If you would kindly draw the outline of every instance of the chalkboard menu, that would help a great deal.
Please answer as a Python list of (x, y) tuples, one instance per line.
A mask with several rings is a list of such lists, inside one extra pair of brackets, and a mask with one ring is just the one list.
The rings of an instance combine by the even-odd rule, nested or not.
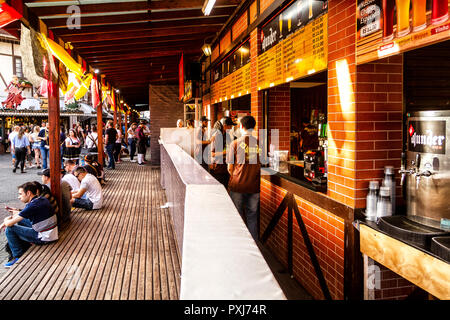
[(328, 19), (327, 14), (327, 1), (296, 1), (267, 24), (263, 28), (261, 37), (262, 41), (261, 53), (258, 57), (257, 66), (258, 73), (257, 82), (258, 90), (274, 86), (297, 79), (298, 78), (327, 69), (327, 23)]
[(450, 39), (450, 25), (449, 14), (450, 0), (422, 0), (418, 1), (410, 0), (357, 0), (357, 63), (361, 64), (438, 42)]

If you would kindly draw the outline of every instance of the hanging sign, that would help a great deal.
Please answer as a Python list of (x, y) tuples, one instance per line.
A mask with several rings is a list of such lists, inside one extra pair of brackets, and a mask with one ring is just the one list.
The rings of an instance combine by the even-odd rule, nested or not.
[(357, 0), (357, 64), (361, 64), (445, 40), (450, 39), (450, 27), (449, 12), (450, 0)]

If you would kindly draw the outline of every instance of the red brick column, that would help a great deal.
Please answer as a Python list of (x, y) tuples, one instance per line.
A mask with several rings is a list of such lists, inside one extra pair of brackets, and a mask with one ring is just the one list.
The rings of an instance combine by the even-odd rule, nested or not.
[(251, 112), (252, 116), (256, 119), (257, 125), (255, 129), (257, 130), (262, 127), (262, 92), (258, 91), (257, 82), (257, 63), (258, 49), (260, 42), (259, 32), (257, 28), (251, 32), (250, 39), (250, 47), (251, 67), (250, 65), (251, 73)]

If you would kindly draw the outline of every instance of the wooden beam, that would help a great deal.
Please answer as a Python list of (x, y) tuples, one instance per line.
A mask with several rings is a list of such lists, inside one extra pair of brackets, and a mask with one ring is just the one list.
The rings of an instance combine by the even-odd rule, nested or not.
[(176, 50), (162, 51), (160, 50), (150, 51), (143, 53), (137, 53), (121, 55), (114, 56), (108, 57), (101, 57), (95, 58), (89, 57), (89, 59), (86, 58), (87, 61), (93, 64), (97, 62), (118, 61), (122, 61), (125, 63), (126, 60), (134, 60), (151, 58), (155, 57), (174, 56), (181, 55), (182, 52), (193, 53), (198, 52), (198, 49), (190, 49), (188, 50)]
[[(205, 0), (165, 0), (163, 1), (151, 1), (149, 5), (149, 10), (176, 9), (199, 8), (201, 9)], [(217, 1), (214, 7), (225, 6), (237, 6), (242, 0), (217, 0)]]
[(214, 33), (221, 28), (217, 26), (208, 26), (206, 27), (176, 28), (170, 29), (158, 29), (146, 31), (138, 31), (133, 33), (127, 32), (108, 33), (91, 35), (73, 35), (69, 37), (62, 37), (66, 42), (69, 41), (76, 47), (75, 43), (82, 42), (106, 41), (126, 39), (137, 39), (142, 37), (151, 38), (158, 38), (179, 35), (186, 35), (198, 33), (202, 33), (206, 36), (210, 33)]
[[(141, 10), (147, 10), (148, 6), (146, 1), (141, 1), (139, 2), (133, 2), (111, 3), (87, 4), (78, 5), (81, 11), (81, 15), (86, 14), (92, 14), (110, 12), (125, 12)], [(38, 16), (66, 16), (68, 15), (67, 11), (68, 5), (64, 6), (57, 6), (35, 7), (29, 8)]]

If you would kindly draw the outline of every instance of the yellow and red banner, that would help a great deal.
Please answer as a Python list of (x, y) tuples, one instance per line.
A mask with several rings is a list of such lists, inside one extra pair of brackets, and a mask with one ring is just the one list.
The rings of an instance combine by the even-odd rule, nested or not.
[(0, 1), (0, 28), (2, 28), (11, 23), (21, 18), (23, 16), (13, 8), (7, 4), (2, 1)]

